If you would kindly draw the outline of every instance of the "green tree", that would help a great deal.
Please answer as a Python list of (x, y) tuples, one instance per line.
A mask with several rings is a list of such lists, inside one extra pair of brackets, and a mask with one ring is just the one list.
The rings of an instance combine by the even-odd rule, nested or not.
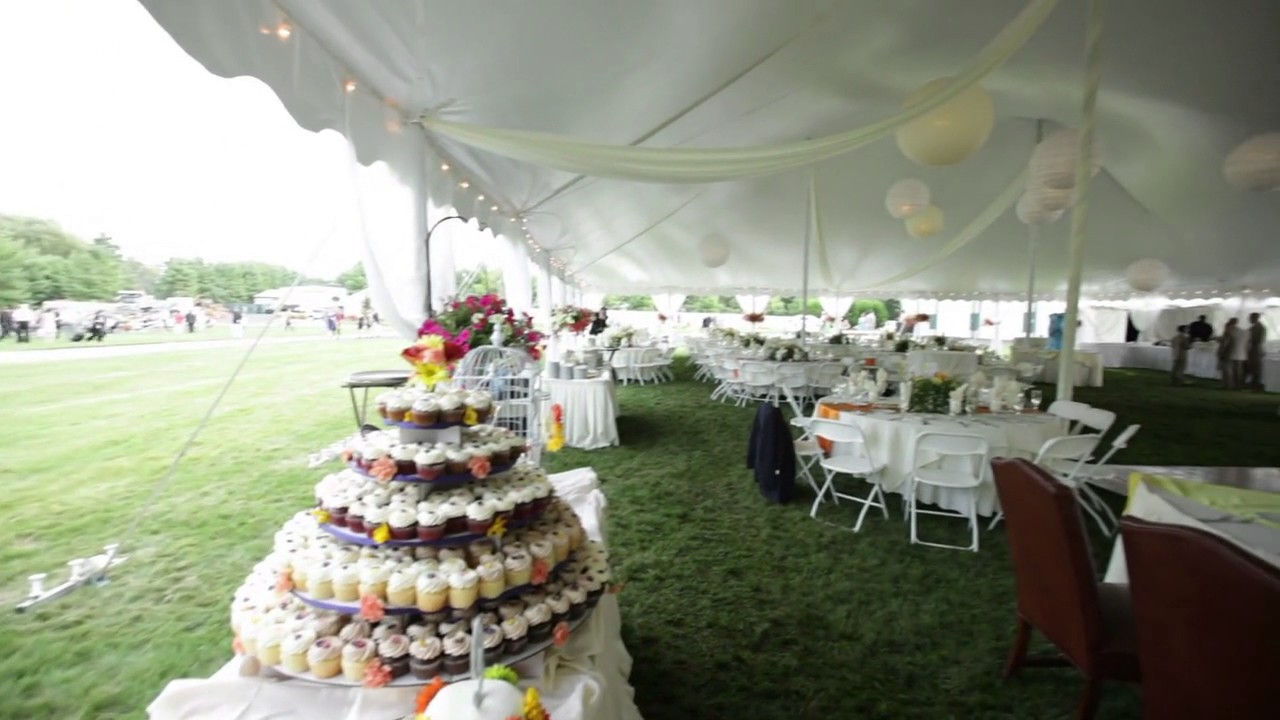
[(873, 312), (876, 318), (876, 326), (880, 327), (888, 320), (897, 319), (901, 312), (900, 302), (896, 299), (860, 299), (853, 303), (845, 317), (851, 325), (856, 325), (863, 313), (869, 311)]
[[(802, 299), (797, 297), (776, 297), (771, 297), (769, 304), (764, 312), (769, 315), (790, 316), (797, 316), (802, 314)], [(814, 297), (809, 299), (807, 314), (820, 317), (823, 315), (820, 301)]]
[(717, 313), (740, 312), (741, 308), (734, 296), (710, 296), (688, 295), (680, 311), (689, 312)]
[(481, 265), (473, 271), (459, 271), (456, 275), (457, 297), (465, 297), (472, 295), (481, 296), (488, 294), (504, 295), (504, 287), (502, 273), (498, 270)]
[(23, 245), (14, 239), (0, 239), (0, 307), (8, 307), (31, 301), (27, 275), (25, 268), (27, 260), (27, 252)]
[(358, 263), (350, 269), (342, 273), (337, 277), (336, 283), (346, 288), (349, 292), (354, 293), (366, 289), (368, 285), (364, 269), (362, 264)]
[(36, 303), (63, 298), (82, 300), (113, 300), (121, 288), (123, 261), (117, 247), (105, 235), (88, 243), (68, 233), (51, 221), (35, 218), (0, 215), (0, 242), (7, 247), (6, 294), (15, 295), (23, 284), (27, 301)]
[(178, 297), (199, 297), (201, 286), (200, 268), (203, 261), (182, 259), (171, 259), (166, 264), (156, 285), (156, 295), (161, 298)]
[(125, 259), (122, 263), (122, 289), (140, 290), (149, 294), (154, 294), (161, 272), (134, 259)]
[(603, 305), (608, 309), (647, 311), (651, 311), (656, 309), (650, 295), (606, 295), (603, 301)]

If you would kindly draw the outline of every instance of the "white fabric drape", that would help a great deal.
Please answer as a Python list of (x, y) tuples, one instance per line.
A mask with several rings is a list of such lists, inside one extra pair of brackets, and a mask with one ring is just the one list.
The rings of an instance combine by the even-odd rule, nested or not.
[(681, 308), (687, 296), (686, 294), (678, 293), (653, 294), (651, 297), (657, 312), (668, 317), (673, 317)]
[(562, 279), (557, 276), (553, 275), (551, 279), (551, 298), (553, 307), (560, 307), (566, 305), (566, 286)]
[(448, 121), (432, 114), (419, 119), (423, 126), (442, 137), (514, 159), (580, 174), (648, 182), (677, 183), (722, 181), (772, 174), (807, 166), (851, 151), (887, 136), (902, 125), (946, 103), (982, 79), (1011, 56), (1036, 32), (1058, 0), (1030, 0), (1023, 10), (937, 92), (890, 117), (867, 126), (813, 140), (758, 147), (732, 148), (657, 148), (637, 146), (613, 146), (579, 141), (547, 133), (489, 128)]
[(848, 312), (855, 299), (851, 296), (824, 296), (819, 298), (824, 314), (834, 317), (838, 323)]
[(596, 310), (602, 307), (604, 301), (605, 293), (592, 290), (583, 290), (581, 302), (581, 306), (589, 309)]
[(524, 244), (506, 237), (499, 237), (499, 241), (505, 246), (506, 251), (503, 255), (502, 273), (505, 296), (510, 307), (518, 312), (529, 312), (533, 311), (532, 292), (532, 284), (529, 259)]
[(1105, 343), (1121, 343), (1125, 341), (1128, 313), (1123, 310), (1111, 308), (1092, 306), (1080, 306), (1080, 317), (1082, 324), (1080, 331), (1080, 342)]
[(767, 309), (770, 299), (770, 295), (735, 295), (735, 298), (741, 308), (743, 313), (750, 313), (755, 312), (764, 313)]

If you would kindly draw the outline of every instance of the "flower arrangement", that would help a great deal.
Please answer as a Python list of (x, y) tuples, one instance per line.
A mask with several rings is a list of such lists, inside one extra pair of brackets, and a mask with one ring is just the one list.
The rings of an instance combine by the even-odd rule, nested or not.
[(959, 386), (956, 380), (945, 373), (938, 373), (931, 377), (913, 378), (912, 383), (909, 408), (911, 412), (947, 414), (949, 410), (949, 404), (951, 393)]
[(568, 331), (579, 335), (590, 326), (595, 316), (595, 312), (586, 308), (565, 306), (554, 309), (552, 317), (553, 326), (559, 331)]
[(807, 352), (804, 348), (797, 344), (792, 342), (781, 342), (769, 347), (766, 353), (766, 358), (773, 361), (784, 362), (798, 362), (807, 361), (809, 357)]
[(630, 347), (634, 343), (637, 330), (633, 327), (625, 326), (615, 331), (612, 335), (612, 345), (619, 347)]
[(760, 346), (764, 346), (766, 343), (766, 339), (761, 335), (757, 333), (749, 333), (738, 336), (738, 339), (741, 346), (745, 348), (750, 348)]
[(543, 334), (533, 329), (533, 319), (526, 313), (516, 314), (500, 296), (490, 294), (482, 297), (470, 296), (463, 300), (455, 300), (435, 318), (428, 318), (419, 329), (419, 338), (435, 335), (440, 337), (447, 348), (449, 343), (455, 344), (463, 356), (474, 347), (492, 344), (493, 336), (500, 330), (504, 345), (524, 349), (535, 360), (540, 358), (539, 346), (543, 339)]
[(448, 380), (457, 363), (466, 353), (464, 347), (455, 340), (447, 340), (441, 334), (422, 334), (416, 343), (402, 351), (400, 356), (416, 368), (418, 381), (430, 390), (440, 382)]
[(726, 341), (737, 341), (741, 333), (732, 328), (720, 328), (719, 327), (711, 329), (711, 334), (718, 339)]
[(753, 324), (753, 325), (764, 321), (765, 317), (764, 313), (756, 312), (743, 314), (743, 319), (747, 322)]

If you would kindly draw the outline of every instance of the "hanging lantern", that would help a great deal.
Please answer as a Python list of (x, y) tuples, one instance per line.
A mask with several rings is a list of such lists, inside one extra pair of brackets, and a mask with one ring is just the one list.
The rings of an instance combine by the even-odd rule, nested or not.
[(1158, 289), (1166, 283), (1170, 274), (1170, 270), (1166, 264), (1158, 259), (1148, 258), (1135, 261), (1126, 268), (1125, 275), (1130, 287), (1141, 292), (1151, 292)]
[[(1034, 148), (1030, 161), (1030, 178), (1032, 182), (1043, 187), (1055, 190), (1068, 190), (1076, 186), (1076, 168), (1078, 153), (1078, 134), (1074, 128), (1063, 128), (1049, 134)], [(1090, 157), (1091, 175), (1097, 175), (1102, 165), (1095, 140)]]
[(722, 236), (713, 234), (701, 237), (697, 248), (699, 257), (703, 265), (709, 268), (716, 268), (725, 264), (729, 258), (730, 250), (729, 242)]
[(1037, 199), (1028, 193), (1024, 193), (1017, 202), (1015, 208), (1015, 213), (1018, 219), (1025, 224), (1032, 225), (1041, 225), (1054, 223), (1063, 216), (1064, 210), (1049, 211), (1037, 204)]
[[(898, 146), (906, 157), (919, 164), (927, 166), (942, 166), (953, 165), (963, 161), (980, 149), (991, 133), (995, 119), (994, 104), (990, 95), (980, 86), (975, 84), (944, 104), (900, 127), (896, 134)], [(950, 82), (952, 78), (944, 77), (926, 83), (909, 96), (903, 106), (907, 107), (935, 93)]]
[(933, 236), (941, 232), (944, 226), (944, 213), (937, 207), (931, 205), (920, 213), (905, 220), (905, 225), (908, 233), (913, 237), (921, 239)]
[(1275, 190), (1280, 189), (1280, 131), (1255, 136), (1245, 141), (1235, 148), (1224, 160), (1223, 173), (1226, 180), (1237, 189), (1260, 191)]
[(913, 178), (896, 181), (888, 190), (886, 196), (886, 208), (891, 216), (898, 219), (905, 219), (918, 214), (930, 206), (931, 194), (929, 187), (921, 180)]
[(1029, 182), (1023, 196), (1028, 204), (1046, 213), (1062, 212), (1074, 205), (1077, 199), (1077, 194), (1074, 189), (1058, 190)]

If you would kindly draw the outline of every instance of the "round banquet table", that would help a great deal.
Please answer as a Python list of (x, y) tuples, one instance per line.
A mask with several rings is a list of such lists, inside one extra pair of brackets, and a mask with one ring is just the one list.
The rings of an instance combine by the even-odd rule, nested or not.
[(967, 377), (978, 370), (978, 356), (975, 352), (936, 350), (915, 350), (908, 353), (908, 367), (913, 374), (924, 375), (932, 375), (940, 372), (956, 377)]
[[(893, 410), (878, 410), (868, 413), (855, 412), (850, 405), (821, 403), (818, 415), (857, 425), (865, 436), (869, 453), (875, 462), (887, 464), (882, 473), (884, 490), (901, 494), (906, 493), (906, 480), (912, 468), (915, 439), (925, 431), (984, 436), (990, 444), (992, 457), (1034, 457), (1046, 440), (1066, 434), (1066, 429), (1058, 417), (1040, 413), (1014, 414), (981, 414), (956, 418), (935, 414), (903, 413)], [(968, 509), (968, 492), (921, 485), (918, 489), (918, 500), (951, 510), (964, 511)], [(988, 469), (977, 494), (977, 513), (992, 516), (998, 507), (995, 489)], [(841, 448), (837, 447), (832, 452), (839, 453)]]
[(564, 421), (566, 446), (588, 450), (620, 445), (616, 421), (618, 410), (614, 384), (608, 374), (597, 378), (572, 380), (566, 379), (547, 379), (543, 381), (552, 403), (562, 405)]

